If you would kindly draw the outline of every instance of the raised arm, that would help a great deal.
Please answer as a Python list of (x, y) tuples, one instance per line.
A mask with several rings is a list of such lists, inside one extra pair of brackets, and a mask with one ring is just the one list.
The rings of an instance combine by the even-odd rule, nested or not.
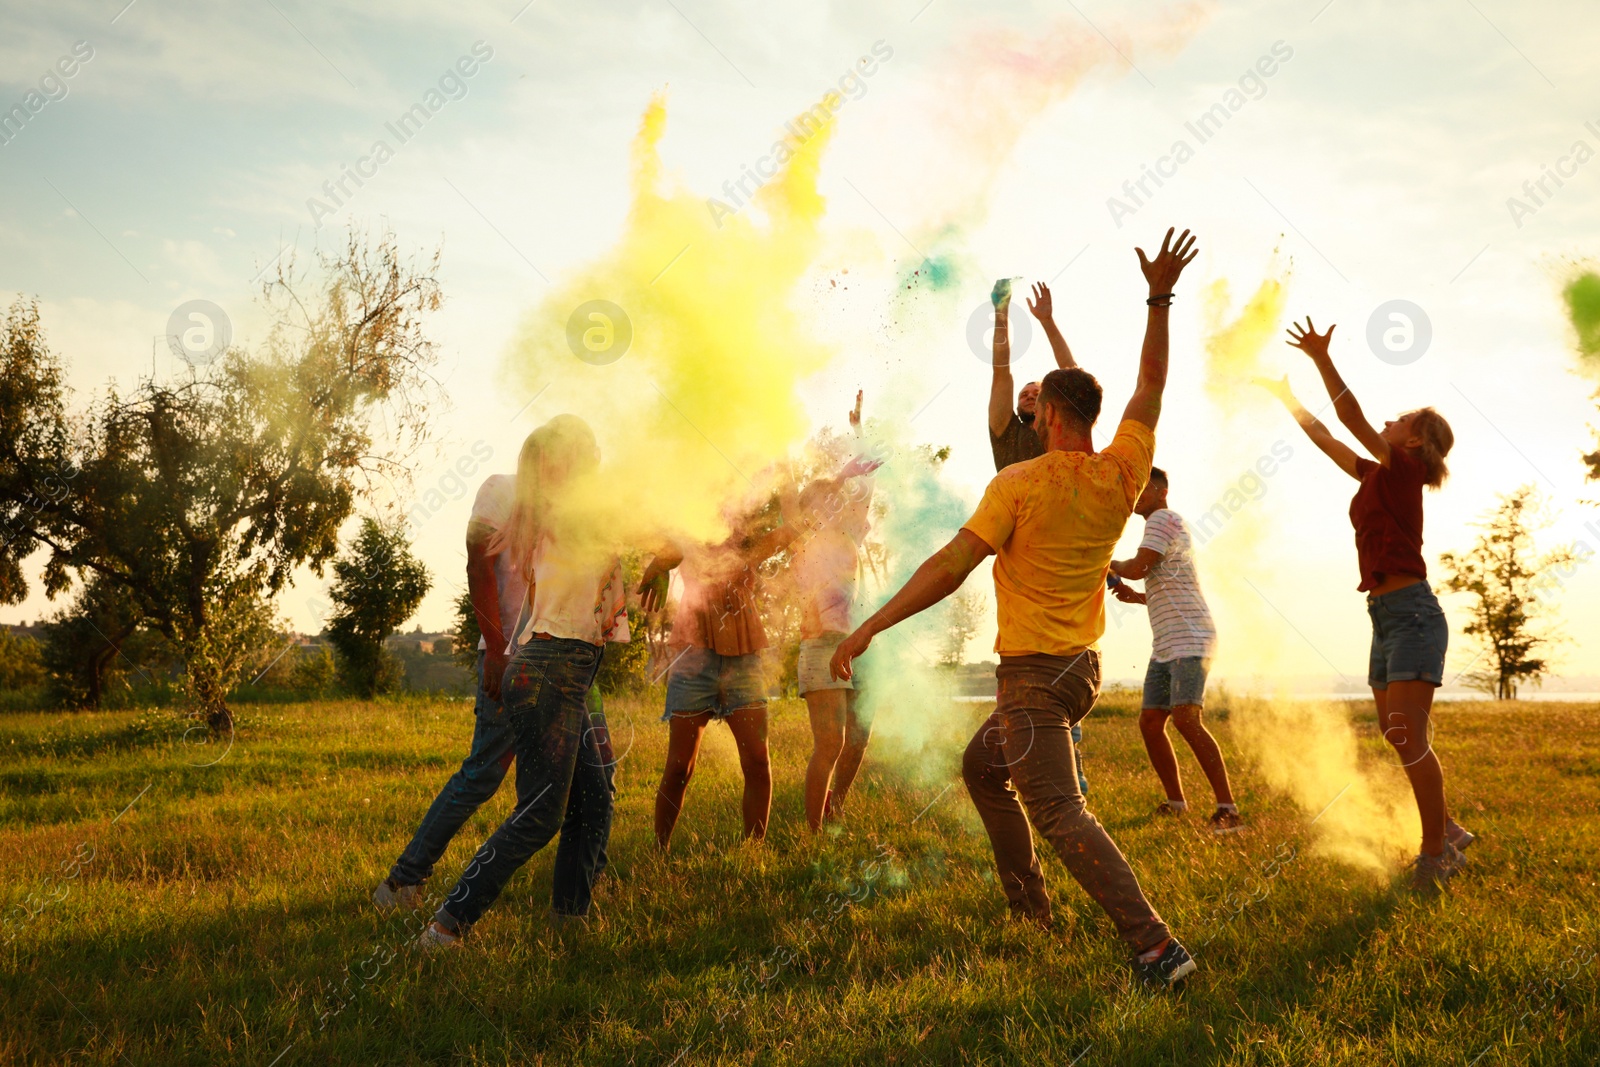
[(1187, 229), (1173, 242), (1174, 228), (1169, 228), (1160, 251), (1153, 261), (1148, 259), (1142, 249), (1135, 248), (1149, 286), (1147, 324), (1136, 388), (1124, 412), (1124, 419), (1137, 421), (1154, 430), (1158, 420), (1167, 376), (1169, 347), (1168, 324), (1170, 304), (1176, 284), (1183, 270), (1196, 255), (1195, 240)]
[(1014, 414), (1014, 382), (1010, 367), (1010, 349), (1008, 323), (1008, 312), (1011, 292), (1010, 279), (1001, 279), (995, 283), (991, 296), (995, 315), (992, 362), (993, 372), (988, 417), (988, 423), (991, 434), (997, 437), (1005, 432)]
[(830, 663), (830, 672), (835, 679), (852, 677), (852, 661), (866, 650), (873, 636), (934, 605), (958, 590), (975, 567), (986, 557), (993, 554), (993, 549), (979, 537), (968, 530), (962, 528), (949, 543), (927, 559), (893, 597), (840, 643)]
[(1359, 475), (1356, 468), (1357, 456), (1353, 449), (1334, 438), (1329, 430), (1297, 401), (1291, 390), (1286, 376), (1279, 380), (1257, 378), (1256, 383), (1274, 395), (1283, 403), (1312, 442), (1350, 476), (1359, 479)]
[(1050, 343), (1057, 367), (1061, 369), (1071, 369), (1078, 366), (1067, 343), (1053, 319), (1053, 303), (1050, 291), (1045, 283), (1036, 283), (1033, 288), (1033, 296), (1027, 303), (1028, 309), (1040, 323)]
[(1381, 465), (1388, 467), (1390, 460), (1390, 445), (1366, 419), (1359, 403), (1346, 386), (1331, 359), (1329, 347), (1335, 326), (1330, 326), (1324, 334), (1318, 335), (1309, 316), (1303, 327), (1295, 322), (1289, 330), (1289, 345), (1306, 353), (1317, 368), (1340, 421)]

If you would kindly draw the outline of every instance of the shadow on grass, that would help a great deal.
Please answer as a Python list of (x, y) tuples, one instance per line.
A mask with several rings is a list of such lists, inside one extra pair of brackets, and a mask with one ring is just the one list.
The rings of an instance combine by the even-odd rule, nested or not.
[[(242, 1061), (271, 1060), (256, 1042), (297, 1042), (295, 1059), (310, 1063), (355, 1043), (382, 1062), (401, 1062), (426, 1034), (407, 1034), (420, 1020), (449, 1014), (447, 1049), (479, 1044), (545, 1050), (582, 1047), (603, 1023), (633, 1031), (637, 1050), (649, 1054), (652, 1033), (667, 1046), (712, 1026), (709, 1004), (755, 1007), (771, 989), (803, 992), (837, 977), (840, 941), (850, 938), (850, 920), (821, 915), (810, 935), (795, 926), (871, 853), (868, 842), (831, 862), (756, 863), (730, 870), (743, 857), (715, 854), (624, 864), (624, 878), (600, 891), (596, 924), (570, 944), (559, 941), (546, 922), (554, 848), (549, 846), (515, 876), (459, 952), (432, 959), (409, 951), (432, 909), (380, 917), (367, 898), (369, 883), (340, 880), (320, 895), (311, 887), (202, 916), (143, 912), (94, 923), (92, 933), (65, 921), (37, 929), (19, 945), (0, 983), (17, 1027), (37, 1035), (33, 1053), (44, 1061), (97, 1041), (143, 1062), (209, 1062), (223, 1050), (250, 1049)], [(720, 880), (726, 890), (712, 909), (682, 909), (683, 884)], [(317, 1017), (353, 986), (350, 1004), (321, 1032)], [(458, 871), (443, 863), (431, 883), (436, 899), (449, 891)], [(852, 907), (867, 909), (901, 890), (884, 883)], [(806, 948), (778, 964), (770, 953), (787, 945)], [(769, 984), (776, 967), (783, 981)]]
[(1297, 1007), (1311, 1005), (1318, 991), (1317, 971), (1333, 971), (1343, 966), (1367, 945), (1372, 934), (1391, 919), (1401, 906), (1403, 889), (1396, 887), (1377, 891), (1362, 905), (1338, 921), (1300, 928), (1310, 934), (1285, 943), (1265, 936), (1261, 941), (1278, 949), (1266, 958), (1265, 973), (1255, 976), (1236, 974), (1214, 963), (1207, 978), (1215, 986), (1236, 983), (1239, 991), (1234, 1003), (1238, 1014), (1219, 1012), (1211, 1024), (1217, 1032), (1217, 1046), (1199, 1063), (1216, 1064), (1239, 1062), (1235, 1038), (1258, 1027), (1287, 1019)]

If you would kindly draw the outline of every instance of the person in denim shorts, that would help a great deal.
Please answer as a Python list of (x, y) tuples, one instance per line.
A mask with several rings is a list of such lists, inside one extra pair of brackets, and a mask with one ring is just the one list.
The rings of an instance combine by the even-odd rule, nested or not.
[(1181, 515), (1167, 507), (1168, 477), (1164, 470), (1152, 468), (1151, 479), (1133, 508), (1145, 521), (1144, 537), (1134, 558), (1110, 563), (1111, 572), (1117, 579), (1145, 580), (1145, 592), (1136, 592), (1120, 580), (1111, 589), (1121, 602), (1147, 605), (1153, 633), (1152, 654), (1145, 681), (1140, 726), (1147, 752), (1167, 795), (1155, 811), (1162, 815), (1179, 815), (1187, 810), (1175, 753), (1166, 729), (1170, 717), (1197, 759), (1215, 794), (1216, 808), (1208, 823), (1214, 834), (1243, 829), (1220, 748), (1202, 720), (1205, 685), (1217, 634), (1193, 562), (1190, 535)]
[[(687, 551), (673, 547), (658, 552), (646, 568), (639, 587), (642, 607), (649, 613), (665, 607), (667, 572), (679, 567), (685, 590), (674, 614), (669, 652), (668, 682), (663, 720), (670, 725), (667, 756), (655, 803), (655, 828), (659, 849), (666, 850), (683, 805), (705, 730), (712, 721), (726, 722), (735, 739), (744, 780), (742, 808), (745, 838), (764, 839), (770, 813), (772, 786), (767, 737), (767, 689), (762, 652), (769, 646), (756, 603), (757, 567), (793, 541), (797, 528), (790, 522), (764, 533), (755, 529), (756, 512), (734, 521), (734, 533), (720, 544), (695, 546)], [(793, 498), (785, 500), (784, 515), (794, 515)]]
[(1431, 407), (1414, 410), (1385, 423), (1382, 432), (1371, 426), (1333, 364), (1328, 350), (1333, 327), (1319, 335), (1310, 320), (1291, 328), (1288, 344), (1308, 354), (1317, 369), (1341, 422), (1374, 458), (1365, 458), (1337, 439), (1296, 401), (1285, 379), (1261, 383), (1282, 400), (1311, 440), (1345, 472), (1361, 483), (1348, 510), (1354, 528), (1361, 580), (1358, 589), (1366, 594), (1372, 634), (1368, 677), (1383, 735), (1399, 755), (1413, 790), (1422, 826), (1421, 848), (1413, 864), (1412, 888), (1434, 893), (1466, 862), (1462, 853), (1476, 838), (1448, 816), (1441, 763), (1432, 748), (1431, 708), (1435, 689), (1443, 683), (1449, 626), (1429, 583), (1423, 553), (1423, 488), (1439, 489), (1448, 475), (1446, 461), (1454, 436), (1446, 420)]
[[(800, 532), (791, 548), (789, 569), (800, 597), (801, 617), (797, 676), (799, 695), (806, 701), (814, 742), (805, 780), (805, 811), (810, 830), (819, 832), (825, 819), (833, 819), (843, 805), (863, 761), (872, 728), (871, 714), (860, 705), (858, 680), (832, 678), (828, 666), (836, 647), (855, 624), (860, 547), (868, 533), (873, 486), (870, 475), (881, 461), (858, 456), (845, 464), (836, 476), (815, 479), (800, 496)], [(849, 421), (859, 435), (862, 396), (859, 392)]]

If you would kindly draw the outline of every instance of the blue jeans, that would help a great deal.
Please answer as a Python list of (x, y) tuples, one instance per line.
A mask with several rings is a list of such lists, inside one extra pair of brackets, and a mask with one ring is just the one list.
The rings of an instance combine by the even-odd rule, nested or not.
[(482, 676), (486, 653), (479, 651), (476, 669), (479, 681), (474, 708), (475, 727), (468, 755), (440, 792), (428, 810), (414, 836), (391, 870), (388, 880), (396, 886), (417, 885), (426, 881), (461, 826), (497, 791), (513, 758), (514, 736), (509, 719), (501, 703), (489, 697), (483, 690)]
[(613, 761), (603, 716), (592, 718), (585, 705), (600, 662), (602, 649), (582, 641), (562, 639), (534, 639), (521, 646), (508, 664), (502, 691), (515, 736), (518, 806), (484, 844), (434, 917), (445, 928), (456, 932), (474, 923), (498, 896), (513, 873), (560, 832), (554, 868), (552, 910), (559, 914), (582, 916), (588, 912), (593, 884), (604, 868), (613, 808)]

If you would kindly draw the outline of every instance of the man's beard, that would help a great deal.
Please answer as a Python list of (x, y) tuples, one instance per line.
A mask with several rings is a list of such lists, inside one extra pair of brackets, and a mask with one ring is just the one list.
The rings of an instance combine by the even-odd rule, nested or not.
[(1035, 419), (1036, 412), (1023, 412), (1019, 411), (1017, 414), (1020, 421), (1026, 426), (1032, 426)]

